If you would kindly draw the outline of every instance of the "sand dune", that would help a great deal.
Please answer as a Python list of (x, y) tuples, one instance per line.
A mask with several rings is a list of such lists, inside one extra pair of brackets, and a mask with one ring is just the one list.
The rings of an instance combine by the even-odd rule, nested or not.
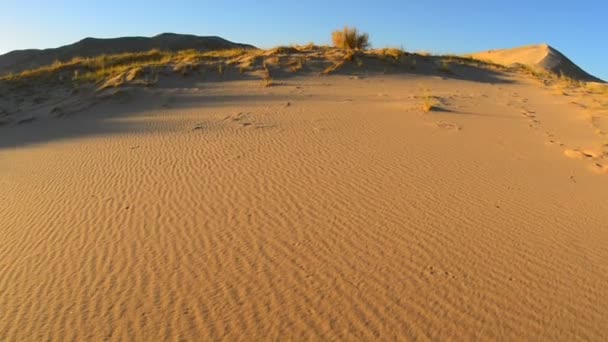
[(155, 49), (166, 51), (177, 51), (191, 49), (202, 51), (218, 50), (235, 48), (254, 49), (251, 45), (232, 42), (216, 36), (202, 36), (168, 33), (164, 33), (151, 37), (94, 38), (89, 37), (69, 45), (42, 50), (34, 49), (12, 51), (8, 53), (0, 55), (0, 76), (11, 73), (16, 73), (26, 70), (52, 64), (57, 61), (64, 62), (69, 61), (74, 58), (82, 58), (93, 57), (106, 54), (132, 53), (149, 51)]
[(540, 44), (508, 49), (491, 50), (470, 55), (472, 57), (483, 60), (491, 61), (495, 63), (506, 65), (520, 64), (531, 67), (540, 71), (547, 71), (561, 76), (562, 75), (577, 80), (596, 82), (601, 82), (601, 80), (589, 74), (582, 69), (560, 52), (554, 48), (546, 44)]
[[(425, 72), (432, 60), (418, 63), (416, 72), (383, 74), (382, 69), (320, 77), (304, 73), (278, 79), (276, 87), (261, 87), (258, 79), (226, 75), (223, 81), (194, 76), (164, 75), (154, 88), (126, 87), (107, 90), (83, 108), (72, 102), (42, 104), (29, 114), (10, 114), (19, 119), (31, 114), (37, 120), (0, 126), (0, 340), (415, 340), (606, 340), (608, 322), (608, 183), (603, 104), (600, 96), (573, 91), (567, 97), (518, 74), (483, 74), (467, 66), (453, 66), (450, 73)], [(424, 114), (421, 103), (431, 97), (436, 110)], [(53, 106), (64, 108), (65, 115), (46, 115)]]

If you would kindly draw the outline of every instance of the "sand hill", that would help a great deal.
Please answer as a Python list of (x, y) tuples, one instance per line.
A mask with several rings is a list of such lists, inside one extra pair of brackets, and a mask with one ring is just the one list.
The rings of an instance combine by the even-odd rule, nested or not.
[(176, 51), (190, 49), (195, 49), (201, 51), (207, 51), (236, 48), (255, 48), (251, 45), (235, 43), (216, 36), (198, 36), (168, 33), (164, 33), (150, 38), (146, 37), (126, 37), (105, 39), (93, 38), (86, 38), (73, 44), (56, 48), (40, 50), (23, 50), (13, 51), (0, 56), (0, 76), (11, 72), (16, 73), (24, 70), (31, 69), (51, 64), (55, 61), (65, 62), (75, 57), (92, 57), (104, 54), (131, 53), (148, 51), (154, 49), (166, 51)]
[(576, 80), (596, 82), (601, 82), (603, 81), (586, 72), (560, 52), (547, 44), (539, 44), (509, 49), (491, 50), (469, 55), (475, 58), (509, 66), (517, 64), (524, 65), (540, 71), (547, 71), (558, 75), (562, 75)]
[(99, 61), (80, 61), (0, 79), (0, 341), (438, 341), (607, 341), (608, 333), (608, 89), (556, 78), (539, 80), (533, 74), (463, 58), (410, 54), (394, 49), (359, 52), (310, 46), (206, 53), (144, 54), (103, 59), (108, 64), (95, 69)]

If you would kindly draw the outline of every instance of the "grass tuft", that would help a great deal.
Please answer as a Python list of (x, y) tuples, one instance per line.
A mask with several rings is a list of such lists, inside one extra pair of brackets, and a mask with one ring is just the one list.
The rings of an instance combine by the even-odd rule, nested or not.
[(350, 28), (346, 26), (341, 30), (337, 30), (332, 33), (332, 41), (334, 46), (338, 48), (349, 50), (364, 50), (370, 47), (369, 36), (367, 33), (361, 33), (355, 28)]
[(266, 63), (266, 61), (264, 61), (263, 66), (264, 70), (263, 85), (265, 87), (270, 87), (274, 85), (275, 85), (275, 83), (272, 77), (272, 76), (271, 72)]
[(434, 97), (430, 95), (430, 94), (427, 89), (427, 93), (424, 97), (422, 105), (422, 110), (426, 113), (430, 112), (436, 109), (437, 109), (437, 103)]
[(444, 60), (442, 60), (440, 65), (438, 69), (440, 72), (447, 73), (451, 73), (450, 65), (448, 61)]

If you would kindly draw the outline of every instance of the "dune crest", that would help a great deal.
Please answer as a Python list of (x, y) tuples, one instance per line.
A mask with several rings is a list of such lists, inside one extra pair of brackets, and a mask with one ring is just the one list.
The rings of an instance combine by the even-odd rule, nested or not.
[(541, 44), (537, 45), (531, 45), (508, 49), (490, 50), (469, 55), (474, 58), (508, 66), (519, 64), (527, 66), (540, 71), (546, 71), (558, 75), (562, 75), (576, 80), (594, 82), (602, 82), (602, 80), (589, 74), (556, 49), (546, 44)]

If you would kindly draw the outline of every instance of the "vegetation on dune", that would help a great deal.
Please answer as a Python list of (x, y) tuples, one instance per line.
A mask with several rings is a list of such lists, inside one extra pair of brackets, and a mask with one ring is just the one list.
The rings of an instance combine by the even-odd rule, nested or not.
[[(453, 55), (438, 56), (427, 53), (409, 53), (400, 48), (369, 49), (369, 36), (353, 28), (346, 27), (332, 33), (333, 47), (310, 44), (302, 45), (280, 46), (269, 50), (247, 49), (235, 49), (211, 51), (185, 50), (177, 52), (154, 50), (146, 52), (105, 55), (89, 58), (76, 57), (69, 61), (57, 61), (50, 65), (0, 77), (0, 81), (19, 87), (28, 85), (32, 82), (47, 82), (54, 86), (60, 84), (72, 84), (77, 88), (79, 83), (93, 83), (99, 88), (115, 87), (126, 84), (151, 86), (158, 81), (158, 76), (172, 72), (186, 76), (194, 71), (202, 73), (212, 71), (221, 78), (233, 77), (228, 70), (234, 70), (241, 74), (250, 73), (259, 75), (265, 86), (277, 85), (274, 79), (286, 74), (298, 73), (303, 70), (324, 75), (340, 72), (357, 73), (364, 67), (370, 71), (379, 70), (393, 70), (405, 72), (431, 72), (435, 70), (448, 74), (459, 74), (461, 66), (503, 72), (512, 72), (530, 75), (546, 84), (567, 83), (567, 87), (578, 87), (586, 85), (575, 80), (539, 71), (523, 65), (508, 67), (468, 57)], [(598, 87), (594, 92), (606, 93), (605, 87)]]
[(389, 48), (385, 48), (379, 51), (381, 54), (387, 57), (392, 57), (395, 61), (399, 61), (406, 53), (403, 49)]
[(337, 30), (332, 33), (332, 40), (334, 47), (350, 50), (364, 50), (370, 47), (369, 36), (367, 33), (360, 33), (357, 28), (351, 28), (346, 26), (341, 30)]
[(608, 96), (608, 84), (594, 83), (590, 83), (586, 85), (586, 90), (591, 93), (594, 94), (599, 94)]
[(31, 70), (27, 70), (17, 74), (11, 74), (1, 77), (0, 80), (18, 80), (37, 79), (53, 75), (61, 75), (60, 80), (66, 79), (65, 73), (66, 71), (72, 74), (70, 78), (75, 81), (87, 81), (98, 82), (105, 79), (136, 68), (157, 67), (164, 66), (174, 63), (196, 63), (208, 59), (225, 59), (237, 57), (246, 54), (249, 50), (241, 49), (231, 49), (225, 50), (202, 52), (195, 50), (187, 50), (176, 52), (168, 52), (157, 50), (139, 53), (128, 53), (112, 55), (103, 55), (91, 58), (86, 58), (76, 57), (69, 61), (65, 62), (56, 61), (51, 65)]
[(433, 97), (427, 94), (424, 98), (422, 105), (422, 110), (426, 113), (427, 113), (435, 109), (436, 103), (436, 102)]
[(445, 60), (442, 60), (440, 65), (438, 69), (440, 71), (444, 73), (450, 73), (451, 71), (449, 62)]
[(431, 90), (429, 89), (425, 89), (424, 91), (424, 95), (422, 98), (422, 102), (421, 109), (426, 113), (440, 109), (440, 106), (439, 97), (431, 95)]

